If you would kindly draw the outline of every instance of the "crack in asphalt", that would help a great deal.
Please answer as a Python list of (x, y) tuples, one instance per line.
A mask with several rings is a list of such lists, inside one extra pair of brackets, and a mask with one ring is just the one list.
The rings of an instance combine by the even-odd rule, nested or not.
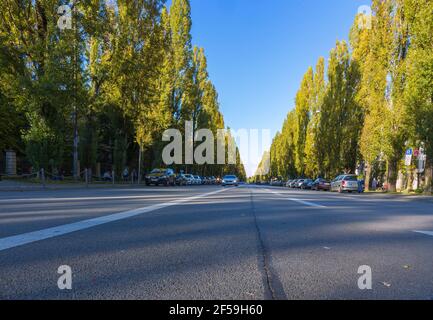
[(258, 244), (259, 256), (259, 268), (262, 270), (263, 280), (265, 287), (265, 299), (280, 300), (288, 300), (281, 282), (278, 275), (272, 266), (272, 257), (269, 251), (266, 246), (261, 230), (258, 223), (258, 220), (254, 203), (253, 191), (251, 189), (250, 191), (251, 207), (255, 225)]

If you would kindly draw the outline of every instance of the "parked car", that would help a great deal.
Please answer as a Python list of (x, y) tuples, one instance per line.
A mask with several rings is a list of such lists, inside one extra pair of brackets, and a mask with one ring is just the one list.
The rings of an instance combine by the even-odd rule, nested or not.
[(298, 180), (299, 179), (296, 179), (292, 180), (289, 186), (291, 188), (295, 188), (297, 184)]
[(305, 180), (306, 179), (299, 179), (295, 184), (295, 188), (296, 188), (300, 189)]
[(337, 191), (341, 193), (346, 192), (344, 191), (351, 192), (357, 192), (358, 190), (358, 182), (357, 175), (340, 175), (331, 182), (331, 191)]
[(184, 174), (184, 175), (188, 182), (187, 181), (187, 185), (193, 185), (194, 183), (194, 176), (190, 174)]
[(200, 185), (202, 184), (202, 180), (200, 176), (196, 175), (194, 177), (194, 184), (196, 185)]
[(300, 184), (300, 188), (304, 190), (311, 190), (313, 182), (315, 182), (311, 179), (306, 179)]
[(285, 185), (286, 187), (290, 187), (290, 185), (293, 180), (288, 180)]
[(328, 191), (331, 189), (331, 185), (329, 181), (322, 178), (319, 178), (315, 180), (312, 185), (312, 190), (320, 191), (321, 190)]
[(222, 186), (239, 186), (239, 182), (238, 178), (234, 175), (226, 175), (222, 180)]
[(284, 183), (283, 183), (282, 179), (272, 179), (270, 183), (271, 186), (281, 186), (279, 187), (283, 186)]
[(180, 186), (184, 186), (191, 185), (191, 179), (190, 175), (183, 174), (179, 174), (176, 178), (176, 184)]
[(149, 174), (145, 176), (145, 184), (148, 185), (154, 185), (156, 186), (161, 185), (170, 186), (168, 185), (175, 186), (176, 184), (176, 175), (172, 169), (154, 169)]

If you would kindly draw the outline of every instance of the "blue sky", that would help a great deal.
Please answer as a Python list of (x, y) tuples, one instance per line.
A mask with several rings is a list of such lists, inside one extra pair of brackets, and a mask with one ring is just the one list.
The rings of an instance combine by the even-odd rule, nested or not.
[[(309, 66), (314, 66), (320, 56), (328, 57), (328, 53), (337, 40), (347, 40), (349, 31), (359, 7), (370, 4), (371, 0), (191, 0), (193, 28), (192, 32), (194, 44), (205, 48), (210, 76), (217, 88), (222, 111), (227, 125), (235, 129), (270, 129), (273, 135), (280, 129), (287, 114), (294, 106), (294, 99), (301, 80)], [(255, 169), (248, 167), (248, 172)]]

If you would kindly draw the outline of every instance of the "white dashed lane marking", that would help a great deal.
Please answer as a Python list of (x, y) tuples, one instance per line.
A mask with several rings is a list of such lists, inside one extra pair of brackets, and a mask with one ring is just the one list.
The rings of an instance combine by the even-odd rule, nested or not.
[[(285, 198), (286, 200), (291, 201), (302, 204), (308, 206), (318, 208), (326, 208), (326, 206), (325, 206), (311, 202), (300, 199), (294, 198)], [(271, 193), (275, 194), (284, 198), (285, 196), (284, 194), (267, 189), (264, 189), (267, 191)]]

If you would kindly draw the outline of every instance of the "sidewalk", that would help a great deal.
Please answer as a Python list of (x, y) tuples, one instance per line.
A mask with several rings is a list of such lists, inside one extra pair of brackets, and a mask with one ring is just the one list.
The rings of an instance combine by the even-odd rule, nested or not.
[(80, 189), (84, 189), (86, 188), (90, 189), (103, 188), (129, 188), (133, 187), (135, 188), (140, 187), (144, 187), (144, 185), (130, 184), (121, 184), (101, 183), (97, 183), (89, 184), (87, 187), (85, 183), (61, 183), (49, 182), (45, 184), (45, 189), (42, 184), (38, 183), (8, 180), (2, 180), (0, 183), (0, 192), (11, 192), (32, 191), (55, 190)]

